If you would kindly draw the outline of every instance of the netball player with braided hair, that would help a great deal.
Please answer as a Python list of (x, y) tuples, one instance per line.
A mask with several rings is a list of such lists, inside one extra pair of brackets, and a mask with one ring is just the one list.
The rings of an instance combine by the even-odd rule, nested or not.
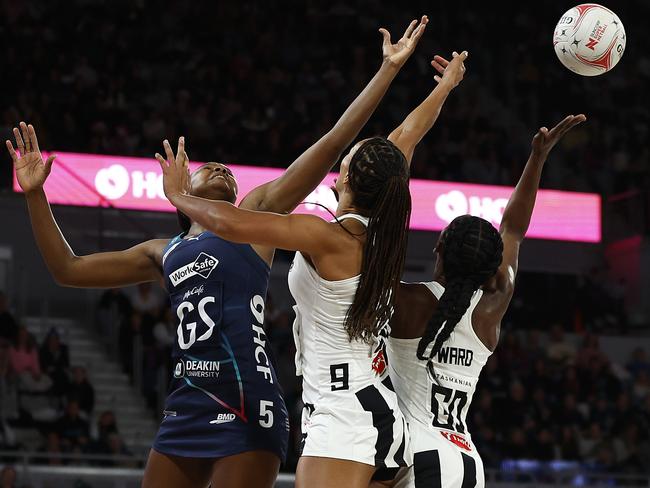
[(483, 218), (466, 215), (455, 218), (442, 233), (435, 249), (437, 257), (433, 281), (426, 283), (401, 284), (396, 299), (388, 350), (390, 374), (403, 412), (408, 421), (414, 455), (414, 466), (401, 470), (391, 485), (400, 488), (460, 488), (485, 486), (482, 461), (471, 439), (465, 420), (482, 368), (497, 345), (501, 321), (511, 300), (517, 272), (519, 249), (529, 225), (544, 164), (550, 151), (567, 131), (585, 120), (584, 115), (570, 115), (550, 130), (542, 126), (533, 139), (531, 153), (522, 175), (504, 211), (499, 231)]
[[(54, 220), (43, 187), (54, 160), (53, 155), (43, 162), (34, 128), (23, 123), (14, 132), (18, 154), (9, 140), (7, 146), (15, 167), (17, 180), (25, 192), (36, 242), (52, 275), (61, 285), (79, 287), (116, 287), (150, 281), (164, 281), (178, 322), (173, 354), (175, 367), (162, 421), (147, 463), (143, 483), (144, 488), (203, 488), (210, 483), (212, 487), (273, 487), (281, 461), (285, 456), (288, 438), (288, 418), (272, 362), (269, 358), (267, 340), (263, 328), (265, 299), (274, 249), (263, 243), (249, 246), (223, 240), (202, 227), (201, 220), (184, 218), (184, 233), (171, 240), (163, 239), (150, 240), (123, 251), (78, 256), (73, 253)], [(262, 210), (284, 213), (292, 211), (321, 181), (364, 125), (380, 101), (397, 73), (413, 51), (427, 24), (426, 16), (419, 26), (413, 21), (397, 44), (391, 44), (387, 30), (383, 30), (383, 61), (379, 71), (330, 131), (304, 153), (277, 179), (252, 190), (240, 203), (241, 211)], [(208, 201), (225, 201), (229, 207), (237, 200), (237, 183), (231, 171), (223, 164), (209, 163), (196, 170), (191, 179), (191, 193)], [(203, 368), (188, 375), (187, 364)]]

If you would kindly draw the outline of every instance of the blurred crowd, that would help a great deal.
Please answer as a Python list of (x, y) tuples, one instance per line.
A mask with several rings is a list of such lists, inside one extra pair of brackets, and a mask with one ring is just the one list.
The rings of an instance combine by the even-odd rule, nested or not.
[[(119, 434), (115, 417), (112, 411), (95, 412), (95, 389), (89, 380), (85, 366), (71, 365), (69, 349), (54, 327), (49, 330), (39, 346), (33, 333), (15, 319), (10, 309), (6, 295), (0, 291), (0, 451), (34, 450), (34, 445), (26, 445), (20, 433), (32, 429), (40, 435), (39, 457), (34, 462), (55, 465), (69, 464), (70, 460), (66, 455), (81, 454), (97, 454), (108, 458), (121, 455), (130, 455)], [(99, 465), (124, 465), (124, 460), (102, 460)]]
[(612, 473), (649, 473), (650, 453), (650, 361), (646, 350), (640, 347), (634, 351), (627, 364), (621, 365), (610, 360), (600, 348), (597, 336), (588, 334), (583, 337), (581, 346), (577, 347), (567, 340), (560, 325), (553, 325), (549, 331), (547, 343), (542, 347), (539, 329), (532, 329), (522, 334), (505, 332), (497, 350), (484, 369), (469, 415), (470, 432), (486, 466), (499, 467), (504, 460), (513, 459), (578, 461), (595, 472)]
[(410, 20), (426, 12), (432, 21), (419, 47), (362, 135), (388, 134), (434, 86), (433, 71), (428, 62), (437, 52), (449, 57), (452, 50), (469, 50), (467, 79), (450, 98), (437, 125), (416, 152), (413, 167), (414, 177), (496, 184), (514, 184), (526, 159), (530, 139), (538, 127), (552, 124), (567, 114), (585, 112), (590, 120), (566, 138), (546, 173), (544, 186), (609, 194), (648, 187), (650, 175), (648, 136), (650, 109), (640, 100), (650, 77), (650, 58), (643, 46), (642, 21), (649, 12), (649, 3), (636, 0), (615, 6), (629, 33), (625, 57), (610, 74), (593, 78), (580, 77), (564, 69), (556, 58), (550, 42), (555, 24), (567, 7), (566, 1), (552, 0), (537, 8), (512, 9), (509, 4), (462, 0), (452, 3), (412, 0), (407, 5), (370, 0), (324, 2), (309, 0), (290, 7), (281, 1), (200, 2), (79, 0), (62, 4), (45, 1), (3, 0), (0, 21), (0, 43), (6, 48), (1, 103), (0, 131), (4, 137), (18, 120), (29, 120), (37, 126), (42, 147), (79, 152), (150, 156), (160, 149), (162, 139), (186, 135), (191, 159), (285, 167), (330, 127), (381, 64), (379, 26), (389, 27), (395, 40)]

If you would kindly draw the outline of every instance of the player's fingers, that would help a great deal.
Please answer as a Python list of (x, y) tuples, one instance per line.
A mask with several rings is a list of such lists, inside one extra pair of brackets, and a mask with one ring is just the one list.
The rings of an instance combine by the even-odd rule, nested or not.
[(180, 157), (182, 158), (185, 153), (185, 148), (184, 150), (185, 142), (184, 138), (182, 135), (180, 138), (179, 136), (177, 155), (177, 160), (179, 156)]
[(447, 67), (450, 63), (450, 61), (443, 57), (439, 55), (435, 55), (434, 58), (434, 60), (444, 67)]
[(444, 66), (448, 66), (449, 65), (449, 61), (447, 58), (443, 58), (440, 54), (436, 54), (433, 58), (434, 59), (439, 63)]
[(171, 164), (173, 163), (175, 159), (171, 145), (170, 145), (168, 140), (165, 139), (163, 142), (163, 146), (167, 157), (167, 161)]
[(585, 121), (586, 121), (586, 117), (585, 116), (581, 114), (582, 115), (574, 116), (570, 122), (564, 129), (562, 133), (563, 134), (567, 132)]
[(560, 133), (564, 131), (569, 125), (573, 119), (573, 115), (568, 115), (554, 127), (549, 131), (553, 134)]
[(468, 57), (468, 51), (463, 51), (459, 56), (461, 62), (464, 62)]
[(409, 25), (405, 31), (403, 35), (403, 38), (410, 38), (411, 35), (415, 29), (418, 23), (418, 19), (414, 19)]
[(444, 74), (445, 68), (439, 63), (438, 63), (435, 59), (431, 61), (432, 68), (433, 66), (440, 74)]
[(13, 145), (10, 140), (6, 140), (6, 146), (14, 164), (17, 163), (18, 157), (14, 148)]
[(413, 45), (417, 44), (417, 43), (424, 33), (427, 24), (423, 22), (417, 29), (411, 38), (411, 40)]
[(36, 151), (39, 151), (39, 147), (37, 137), (33, 125), (30, 124), (27, 126), (28, 130), (28, 134), (30, 141), (32, 149)]
[(25, 151), (24, 142), (21, 135), (20, 130), (17, 128), (13, 128), (13, 132), (16, 142), (18, 151), (22, 157), (23, 154), (24, 156)]
[(383, 38), (383, 43), (384, 47), (389, 45), (391, 44), (390, 33), (384, 28), (380, 28), (379, 31), (382, 34)]
[(20, 125), (19, 123), (21, 133), (25, 146), (25, 148), (26, 152), (30, 152), (32, 150), (31, 146), (31, 142), (29, 138), (27, 126), (25, 122), (20, 122)]
[(45, 163), (45, 170), (47, 175), (49, 175), (51, 171), (53, 163), (55, 160), (57, 156), (55, 155), (49, 155)]
[(435, 74), (434, 79), (437, 83), (439, 83), (443, 80), (442, 79), (440, 76), (436, 75)]
[(158, 153), (156, 153), (155, 156), (156, 159), (160, 165), (164, 173), (165, 168), (166, 170), (167, 164), (163, 156)]

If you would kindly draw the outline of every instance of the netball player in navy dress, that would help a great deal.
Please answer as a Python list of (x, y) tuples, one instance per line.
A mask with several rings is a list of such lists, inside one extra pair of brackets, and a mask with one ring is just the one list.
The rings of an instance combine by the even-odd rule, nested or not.
[[(36, 242), (53, 276), (59, 284), (77, 287), (115, 287), (149, 281), (164, 281), (177, 319), (177, 340), (174, 347), (174, 375), (162, 422), (145, 470), (143, 487), (205, 487), (210, 481), (213, 487), (271, 487), (286, 453), (288, 434), (288, 420), (263, 327), (264, 303), (274, 248), (264, 245), (235, 244), (217, 237), (194, 220), (182, 219), (186, 224), (183, 234), (170, 241), (162, 239), (150, 240), (123, 251), (76, 256), (63, 237), (52, 215), (43, 187), (54, 160), (53, 155), (43, 162), (33, 127), (23, 123), (14, 132), (19, 155), (8, 140), (7, 145), (14, 164), (18, 181), (25, 192)], [(277, 179), (253, 190), (239, 203), (242, 209), (288, 213), (315, 189), (367, 121), (401, 67), (412, 52), (424, 28), (418, 29), (411, 40), (394, 45), (384, 42), (384, 60), (377, 74), (331, 130), (304, 153)], [(193, 173), (190, 192), (199, 197), (233, 203), (237, 200), (237, 183), (231, 171), (222, 164), (208, 163)]]

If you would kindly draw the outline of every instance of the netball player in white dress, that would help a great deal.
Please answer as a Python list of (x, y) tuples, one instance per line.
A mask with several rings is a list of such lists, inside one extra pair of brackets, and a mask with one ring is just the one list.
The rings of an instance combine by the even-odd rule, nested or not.
[(467, 427), (466, 418), (481, 371), (498, 342), (500, 322), (507, 309), (513, 293), (520, 245), (528, 229), (543, 167), (549, 152), (567, 131), (585, 120), (584, 115), (567, 117), (551, 130), (542, 127), (533, 139), (531, 153), (522, 175), (507, 205), (498, 232), (487, 220), (466, 215), (457, 218), (444, 230), (436, 247), (437, 262), (432, 283), (401, 284), (396, 300), (395, 312), (391, 320), (391, 337), (388, 343), (389, 370), (403, 411), (409, 424), (414, 455), (414, 467), (401, 470), (392, 485), (401, 488), (465, 488), (485, 486), (483, 466)]

